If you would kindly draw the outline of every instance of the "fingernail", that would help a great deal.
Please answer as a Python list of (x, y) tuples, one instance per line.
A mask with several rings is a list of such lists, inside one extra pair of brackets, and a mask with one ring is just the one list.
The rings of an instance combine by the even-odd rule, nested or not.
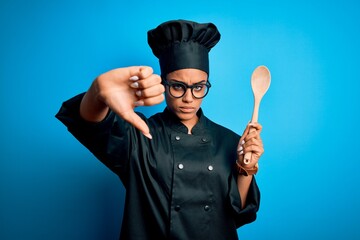
[(139, 86), (138, 82), (135, 82), (129, 85), (133, 88), (138, 88)]
[(242, 149), (239, 153), (239, 155), (245, 154), (244, 153)]
[(140, 90), (138, 91), (136, 91), (136, 95), (139, 97), (141, 97), (142, 94)]
[(242, 140), (241, 143), (241, 145), (245, 144), (245, 140)]
[(134, 102), (135, 107), (142, 106), (144, 106), (144, 102), (141, 100)]
[(129, 78), (129, 80), (134, 81), (135, 81), (139, 80), (139, 77), (137, 76), (133, 76)]
[(149, 133), (143, 133), (143, 135), (150, 139), (152, 139), (152, 135)]
[(237, 150), (239, 152), (243, 150), (243, 147), (241, 146), (239, 146)]

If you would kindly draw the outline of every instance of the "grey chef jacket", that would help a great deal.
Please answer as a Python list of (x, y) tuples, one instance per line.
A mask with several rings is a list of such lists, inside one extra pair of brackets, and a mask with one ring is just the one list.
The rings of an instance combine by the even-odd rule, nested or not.
[(188, 130), (169, 110), (156, 114), (148, 119), (139, 113), (149, 126), (153, 139), (149, 140), (139, 131), (112, 112), (100, 123), (90, 123), (83, 120), (79, 114), (79, 108), (83, 93), (64, 102), (56, 117), (67, 126), (69, 131), (104, 164), (119, 176), (126, 190), (124, 213), (120, 239), (153, 240), (169, 239), (198, 240), (204, 239), (225, 240), (238, 239), (236, 229), (245, 224), (254, 221), (259, 207), (260, 193), (254, 177), (250, 187), (245, 208), (241, 210), (241, 201), (236, 182), (236, 174), (234, 170), (234, 163), (237, 157), (236, 149), (240, 136), (229, 130), (211, 121), (203, 115), (202, 110), (198, 111), (199, 120), (192, 130), (192, 134), (187, 134)]

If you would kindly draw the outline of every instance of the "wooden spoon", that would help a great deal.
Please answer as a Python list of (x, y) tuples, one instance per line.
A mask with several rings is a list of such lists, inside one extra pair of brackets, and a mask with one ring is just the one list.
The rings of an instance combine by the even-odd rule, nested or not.
[[(259, 109), (260, 103), (262, 98), (265, 94), (270, 86), (271, 78), (270, 72), (266, 66), (258, 66), (254, 71), (252, 74), (251, 80), (251, 84), (254, 97), (254, 106), (252, 118), (251, 122), (253, 123), (258, 121)], [(244, 157), (244, 164), (249, 164), (251, 161), (252, 152), (247, 152)], [(250, 132), (254, 131), (254, 128), (250, 128)]]

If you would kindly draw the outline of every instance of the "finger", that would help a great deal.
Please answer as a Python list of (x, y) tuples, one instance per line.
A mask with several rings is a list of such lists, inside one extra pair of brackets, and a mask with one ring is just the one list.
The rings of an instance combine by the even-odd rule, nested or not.
[[(251, 160), (255, 159), (256, 160), (257, 160), (261, 157), (264, 152), (265, 151), (261, 148), (258, 148), (254, 147), (251, 152)], [(240, 157), (241, 155), (239, 155), (239, 159)], [(252, 163), (254, 162), (252, 161), (251, 161)], [(245, 156), (245, 155), (244, 155), (241, 156)], [(246, 152), (244, 153), (246, 154)]]
[(135, 91), (137, 96), (146, 99), (144, 98), (149, 98), (164, 94), (165, 89), (164, 86), (160, 84), (153, 86), (149, 88), (142, 90)]
[(244, 158), (244, 154), (238, 154), (238, 159), (240, 163), (243, 163)]
[(263, 144), (261, 138), (260, 140), (255, 138), (253, 138), (247, 141), (243, 144), (243, 148), (246, 148), (250, 146), (254, 146), (252, 145), (263, 147)]
[[(110, 75), (113, 77), (111, 78), (120, 79), (127, 78), (127, 79), (133, 76), (139, 76), (141, 75), (141, 71), (152, 71), (152, 69), (151, 67), (143, 66), (133, 66), (129, 67), (119, 68), (113, 69), (101, 75), (107, 74), (105, 75)], [(148, 68), (151, 68), (148, 70), (144, 70)]]
[(158, 104), (162, 102), (165, 98), (163, 94), (159, 95), (154, 97), (142, 99), (139, 100), (134, 103), (135, 107), (144, 106), (150, 106)]
[(241, 140), (245, 140), (246, 136), (248, 135), (250, 130), (250, 126), (248, 125), (247, 125), (241, 137)]
[[(243, 154), (244, 152), (244, 158), (249, 158), (254, 155), (260, 157), (261, 155), (264, 151), (264, 149), (262, 145), (257, 145), (253, 144), (255, 145), (249, 145), (245, 146), (244, 144)], [(251, 157), (252, 160), (253, 157)], [(250, 157), (249, 155), (250, 153)]]
[(243, 150), (244, 154), (246, 154), (248, 152), (264, 151), (264, 148), (262, 144), (261, 144), (255, 143), (257, 144), (251, 144), (245, 145), (244, 143)]
[(239, 149), (241, 146), (242, 145), (245, 143), (245, 140), (248, 134), (249, 134), (250, 128), (249, 124), (248, 124), (243, 132), (243, 133), (239, 141), (238, 146), (238, 152), (239, 150)]
[(132, 66), (130, 67), (117, 69), (116, 72), (117, 70), (119, 74), (123, 74), (124, 69), (127, 72), (128, 76), (128, 78), (130, 78), (134, 76), (136, 76), (140, 79), (143, 79), (148, 77), (153, 73), (153, 69), (151, 67), (145, 66)]
[(153, 86), (159, 85), (163, 85), (161, 83), (161, 77), (159, 75), (153, 74), (145, 78), (141, 79), (138, 81), (137, 81), (139, 85), (139, 88), (144, 89), (149, 88)]
[(256, 129), (258, 132), (261, 132), (262, 128), (262, 125), (261, 124), (257, 122), (252, 122), (254, 123), (249, 123), (249, 126)]
[(244, 148), (244, 153), (249, 152), (256, 153), (260, 153), (260, 154), (264, 152), (264, 148), (262, 146), (258, 145), (251, 145)]
[(245, 140), (245, 142), (250, 140), (254, 138), (257, 139), (261, 139), (259, 132), (256, 130), (250, 131), (252, 130), (250, 130), (248, 135), (246, 136), (244, 140)]
[(164, 101), (165, 98), (163, 94), (160, 95), (158, 95), (150, 98), (140, 99), (142, 100), (139, 100), (143, 102), (143, 106), (152, 106), (158, 104), (159, 104)]
[(141, 66), (139, 70), (139, 75), (138, 75), (140, 78), (141, 79), (147, 78), (153, 74), (153, 69), (151, 67), (145, 66)]
[(149, 128), (142, 118), (141, 120), (141, 118), (132, 110), (128, 110), (130, 111), (122, 112), (122, 118), (136, 128), (141, 131), (144, 135), (150, 139), (152, 139)]
[[(249, 125), (250, 129), (249, 134), (248, 133), (247, 139), (254, 138), (252, 137), (260, 139), (260, 134), (262, 130), (262, 126), (258, 123), (250, 123)], [(246, 142), (246, 139), (245, 140)]]
[(243, 149), (243, 145), (245, 144), (244, 136), (246, 135), (243, 135), (240, 139), (237, 147), (237, 151), (240, 153)]
[(245, 143), (245, 139), (248, 134), (250, 129), (248, 125), (247, 125), (239, 141), (237, 148), (238, 153), (239, 153), (243, 150), (243, 146)]

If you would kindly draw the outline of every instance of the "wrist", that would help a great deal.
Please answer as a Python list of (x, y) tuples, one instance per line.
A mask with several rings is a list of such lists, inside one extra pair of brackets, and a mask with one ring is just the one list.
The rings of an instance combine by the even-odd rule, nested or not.
[(109, 109), (107, 105), (99, 99), (96, 88), (93, 83), (92, 85), (83, 97), (81, 102), (79, 112), (80, 110), (80, 115), (84, 120), (92, 122), (99, 122), (103, 120), (106, 116), (108, 113)]
[(255, 175), (258, 171), (258, 163), (256, 163), (253, 167), (249, 168), (245, 167), (244, 166), (240, 164), (238, 160), (236, 160), (235, 167), (236, 172), (240, 175), (247, 176)]

